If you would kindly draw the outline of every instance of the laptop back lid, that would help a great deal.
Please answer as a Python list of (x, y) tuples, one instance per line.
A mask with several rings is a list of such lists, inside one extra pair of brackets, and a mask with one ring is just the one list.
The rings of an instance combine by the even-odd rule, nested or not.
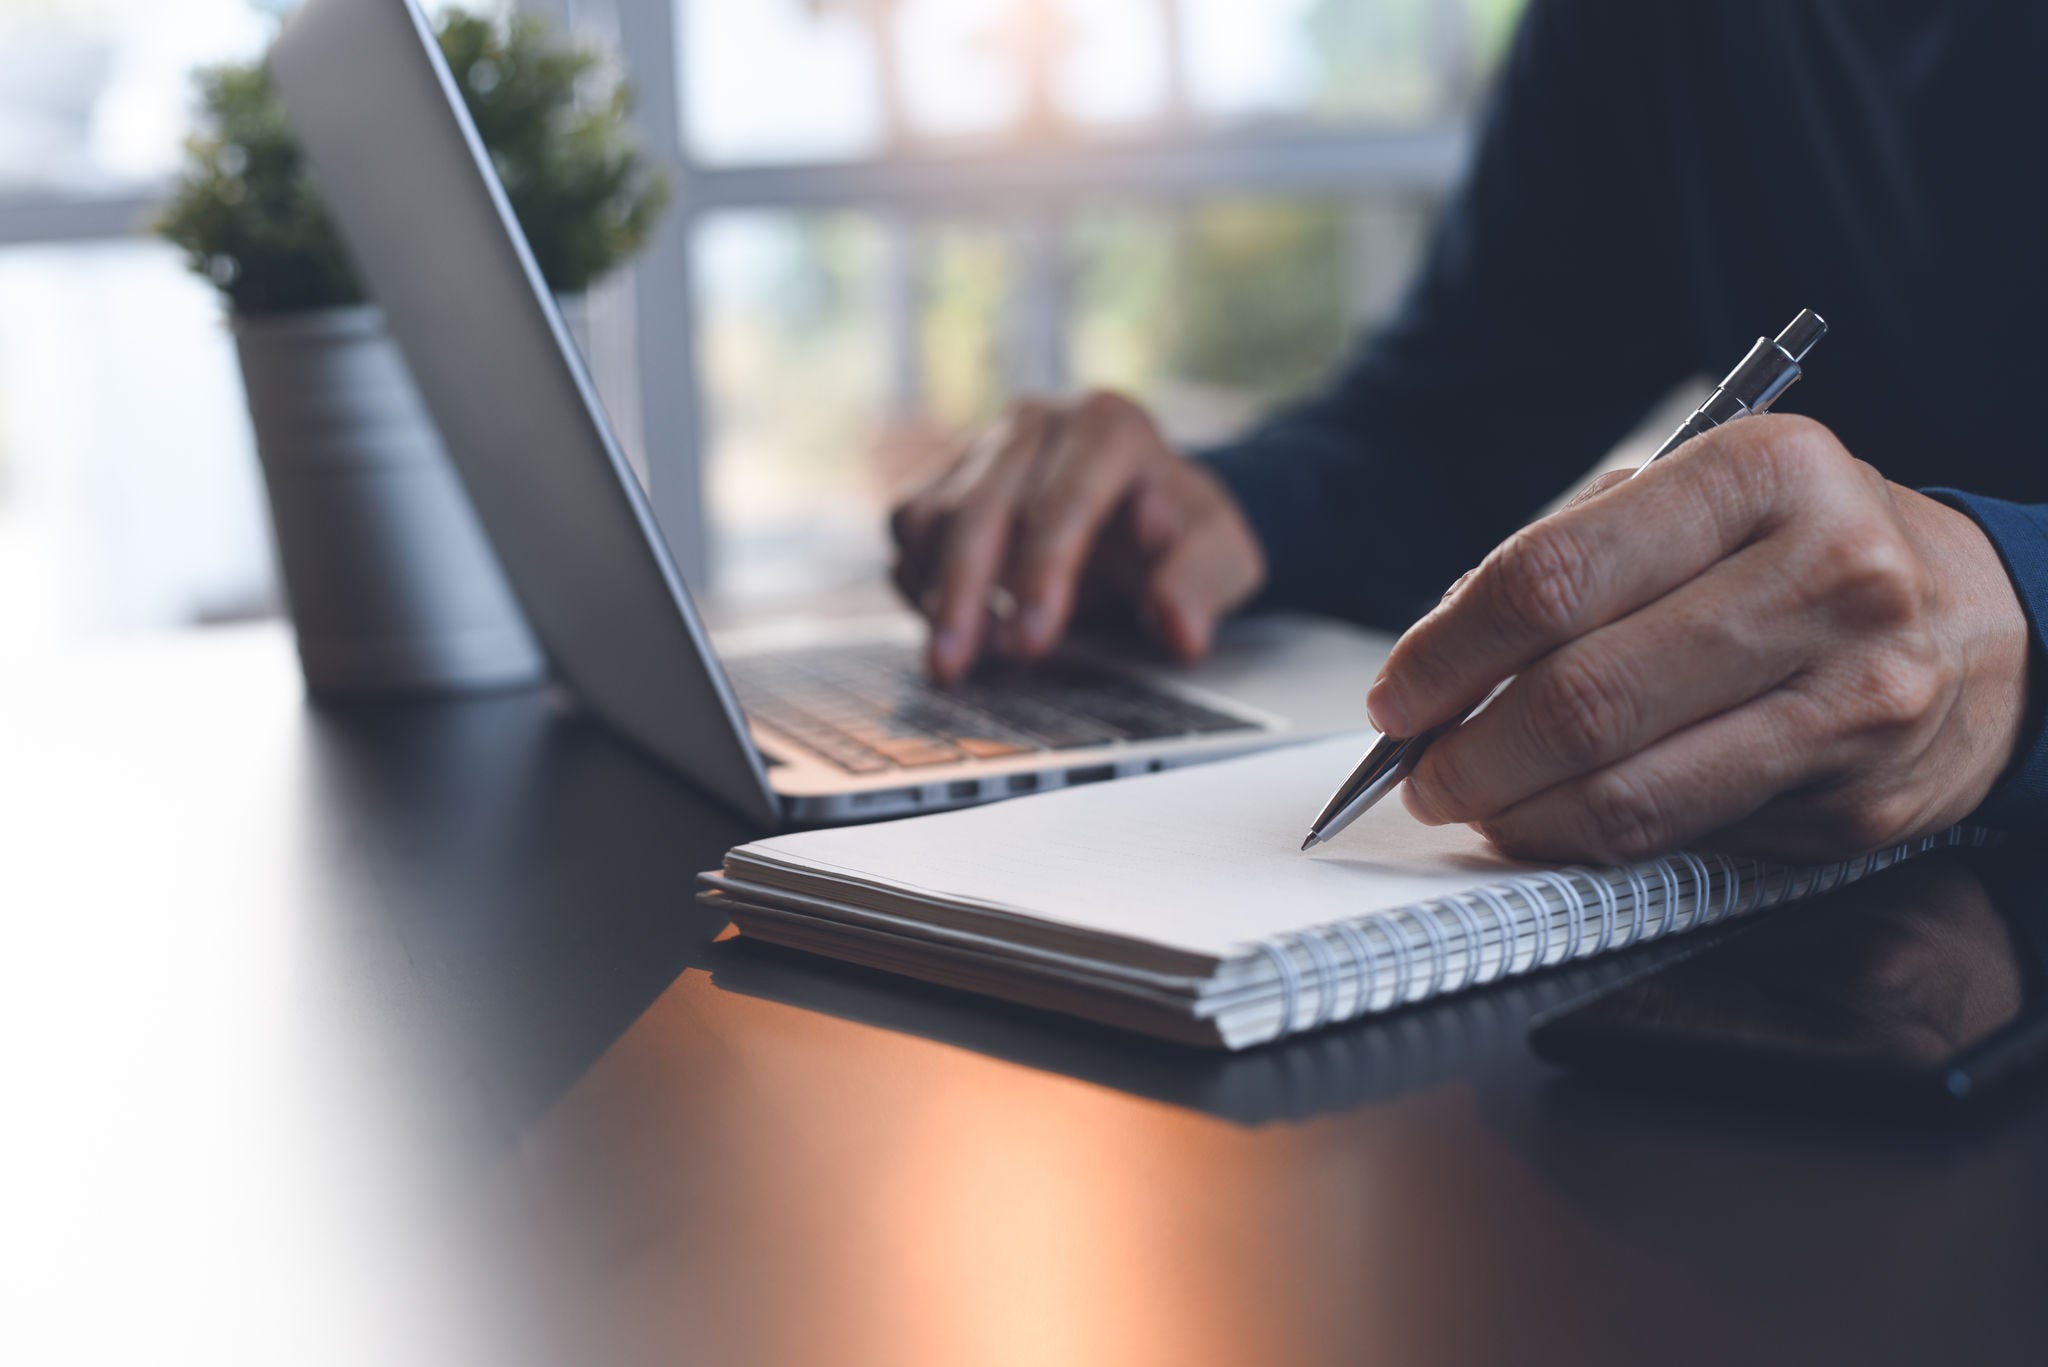
[(270, 56), (271, 71), (322, 189), (369, 290), (380, 304), (523, 607), (556, 666), (597, 713), (737, 808), (767, 823), (777, 821), (777, 805), (741, 714), (641, 489), (619, 449), (432, 33), (415, 0), (309, 0), (290, 18)]

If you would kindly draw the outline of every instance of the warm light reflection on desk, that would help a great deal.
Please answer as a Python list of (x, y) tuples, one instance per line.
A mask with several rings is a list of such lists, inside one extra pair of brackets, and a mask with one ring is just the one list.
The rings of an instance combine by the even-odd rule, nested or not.
[[(574, 1250), (560, 1285), (568, 1320), (630, 1361), (946, 1364), (1336, 1362), (1482, 1358), (1518, 1316), (1544, 1316), (1554, 1332), (1583, 1316), (1589, 1328), (1632, 1277), (1598, 1288), (1572, 1287), (1573, 1254), (1616, 1256), (1613, 1235), (1578, 1219), (1473, 1122), (1468, 1091), (1450, 1086), (1349, 1115), (1249, 1127), (918, 1038), (721, 990), (708, 973), (685, 974), (540, 1125), (508, 1175), (541, 1198), (537, 1246)], [(1471, 1296), (1474, 1249), (1492, 1263), (1482, 1304)], [(1532, 1263), (1514, 1233), (1541, 1229), (1546, 1253)]]

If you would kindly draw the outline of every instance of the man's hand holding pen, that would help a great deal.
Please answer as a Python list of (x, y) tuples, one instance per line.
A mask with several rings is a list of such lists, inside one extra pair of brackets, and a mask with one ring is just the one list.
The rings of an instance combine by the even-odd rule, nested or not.
[(1514, 679), (1491, 705), (1429, 746), (1403, 791), (1411, 812), (1427, 822), (1470, 822), (1509, 852), (1544, 858), (1619, 860), (1691, 843), (1799, 857), (1847, 855), (1954, 823), (1982, 801), (2016, 750), (2025, 706), (2028, 630), (2014, 590), (1988, 540), (1962, 512), (1885, 480), (1816, 422), (1771, 415), (1725, 426), (1696, 439), (1637, 478), (1614, 481), (1509, 538), (1402, 637), (1367, 702), (1376, 728), (1413, 736), (1454, 717), (1504, 679)]

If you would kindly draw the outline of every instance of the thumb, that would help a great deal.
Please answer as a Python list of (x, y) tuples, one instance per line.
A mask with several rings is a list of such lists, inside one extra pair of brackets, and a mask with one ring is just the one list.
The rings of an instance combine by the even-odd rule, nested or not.
[(1141, 610), (1154, 635), (1176, 656), (1191, 661), (1206, 655), (1221, 617), (1250, 598), (1262, 581), (1263, 562), (1247, 531), (1232, 517), (1218, 510), (1193, 524), (1152, 567), (1141, 602)]

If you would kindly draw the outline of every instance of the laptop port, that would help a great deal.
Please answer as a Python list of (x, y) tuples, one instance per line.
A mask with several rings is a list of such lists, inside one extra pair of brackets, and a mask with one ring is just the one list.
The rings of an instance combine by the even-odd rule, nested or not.
[(1009, 776), (1006, 781), (1007, 792), (1014, 794), (1029, 793), (1035, 791), (1039, 785), (1039, 775), (1028, 773)]
[(1106, 764), (1069, 770), (1067, 776), (1070, 783), (1079, 784), (1104, 781), (1112, 779), (1117, 775), (1114, 764)]
[(947, 789), (948, 797), (956, 799), (972, 799), (978, 797), (980, 792), (979, 782), (972, 780), (950, 782)]

